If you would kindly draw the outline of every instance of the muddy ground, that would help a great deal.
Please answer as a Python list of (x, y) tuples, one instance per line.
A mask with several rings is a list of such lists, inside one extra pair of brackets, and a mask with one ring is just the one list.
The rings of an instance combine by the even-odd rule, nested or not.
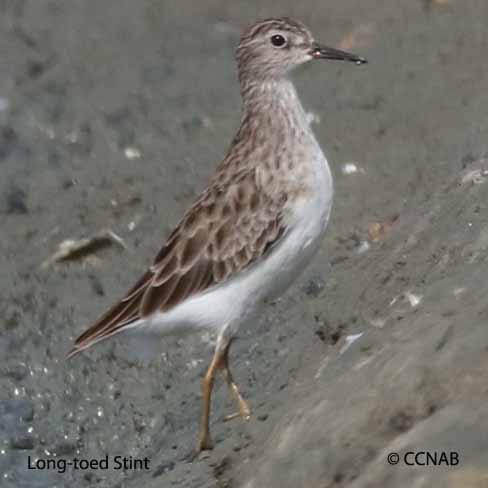
[[(488, 142), (488, 71), (486, 65), (488, 3), (484, 0), (349, 0), (265, 2), (117, 0), (94, 1), (0, 0), (0, 317), (0, 486), (5, 487), (299, 487), (414, 487), (484, 488), (488, 486), (488, 298)], [(200, 381), (213, 351), (207, 338), (164, 339), (158, 360), (146, 365), (129, 356), (123, 343), (111, 341), (67, 363), (61, 360), (77, 334), (128, 288), (150, 260), (222, 156), (239, 121), (239, 98), (233, 52), (241, 28), (257, 18), (288, 14), (307, 23), (319, 39), (367, 56), (371, 63), (360, 68), (343, 64), (314, 64), (295, 76), (304, 104), (313, 114), (315, 131), (332, 164), (336, 183), (336, 201), (328, 235), (313, 265), (280, 301), (268, 308), (259, 321), (243, 332), (233, 351), (233, 370), (254, 411), (250, 422), (223, 423), (221, 418), (233, 408), (223, 387), (218, 389), (212, 421), (216, 449), (190, 464), (184, 460), (196, 440), (200, 407)], [(28, 459), (100, 459), (107, 455), (149, 459), (148, 470), (29, 470)], [(111, 244), (82, 259), (41, 267), (63, 241), (90, 236), (109, 228), (125, 241), (127, 249)], [(408, 452), (458, 453), (454, 466), (407, 466), (403, 456)], [(399, 453), (400, 463), (392, 467), (386, 460), (390, 452)], [(343, 172), (345, 163), (354, 163), (357, 172)]]

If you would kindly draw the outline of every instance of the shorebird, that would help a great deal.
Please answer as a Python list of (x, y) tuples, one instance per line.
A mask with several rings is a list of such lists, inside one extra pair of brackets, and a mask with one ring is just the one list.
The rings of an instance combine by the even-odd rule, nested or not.
[(230, 347), (240, 328), (255, 318), (262, 305), (283, 293), (316, 253), (328, 223), (333, 199), (333, 181), (328, 163), (313, 133), (290, 77), (293, 68), (313, 60), (342, 60), (360, 64), (367, 63), (364, 58), (317, 43), (308, 28), (300, 22), (287, 18), (276, 18), (257, 22), (244, 31), (236, 51), (242, 104), (242, 114), (240, 126), (223, 161), (218, 165), (206, 188), (190, 207), (158, 253), (153, 263), (126, 295), (77, 338), (68, 358), (114, 335), (128, 331), (144, 334), (177, 334), (192, 331), (213, 331), (217, 337), (214, 354), (203, 380), (203, 409), (197, 452), (212, 448), (209, 429), (211, 398), (215, 375), (221, 369), (239, 410), (227, 419), (239, 416), (249, 419), (250, 410), (232, 376), (229, 365)]

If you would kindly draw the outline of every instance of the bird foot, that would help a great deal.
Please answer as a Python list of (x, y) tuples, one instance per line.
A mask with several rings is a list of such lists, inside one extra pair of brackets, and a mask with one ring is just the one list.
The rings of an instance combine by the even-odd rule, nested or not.
[(204, 435), (206, 436), (201, 436), (198, 442), (196, 450), (198, 454), (203, 451), (208, 450), (212, 450), (213, 448), (214, 447), (209, 435)]
[(251, 412), (249, 407), (246, 402), (242, 399), (241, 400), (239, 406), (239, 411), (224, 417), (224, 422), (226, 422), (234, 419), (240, 417), (247, 421), (249, 420), (251, 416)]
[(206, 435), (201, 433), (196, 447), (187, 457), (188, 462), (192, 462), (199, 457), (202, 452), (212, 450), (213, 448), (213, 444), (208, 433)]

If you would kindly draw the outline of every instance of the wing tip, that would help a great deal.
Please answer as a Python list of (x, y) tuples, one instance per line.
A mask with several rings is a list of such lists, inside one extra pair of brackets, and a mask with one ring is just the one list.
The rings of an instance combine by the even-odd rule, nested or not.
[(92, 344), (91, 342), (85, 343), (84, 344), (80, 342), (79, 343), (79, 339), (77, 339), (74, 344), (72, 348), (68, 351), (64, 357), (64, 360), (67, 361), (91, 346)]
[(83, 349), (76, 346), (75, 346), (65, 354), (64, 359), (66, 361), (70, 360), (73, 357), (82, 351)]

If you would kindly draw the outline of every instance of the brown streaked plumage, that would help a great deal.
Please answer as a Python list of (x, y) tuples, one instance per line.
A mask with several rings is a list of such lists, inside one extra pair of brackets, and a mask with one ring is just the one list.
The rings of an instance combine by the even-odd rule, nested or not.
[[(266, 251), (283, 233), (285, 229), (282, 219), (282, 212), (287, 199), (285, 193), (278, 193), (273, 196), (259, 190), (256, 181), (256, 170), (253, 168), (227, 179), (221, 184), (218, 177), (189, 210), (156, 257), (151, 267), (127, 294), (76, 340), (74, 349), (66, 356), (69, 358), (96, 342), (109, 337), (123, 328), (156, 312), (165, 312), (192, 295), (203, 291), (226, 280), (233, 274), (239, 272), (264, 255)], [(230, 171), (224, 168), (223, 173)]]
[(318, 45), (308, 29), (300, 22), (286, 19), (270, 19), (256, 23), (243, 33), (237, 52), (243, 111), (240, 127), (225, 158), (217, 168), (206, 189), (185, 214), (156, 257), (152, 265), (126, 295), (79, 337), (67, 357), (71, 357), (94, 344), (125, 330), (155, 331), (161, 334), (177, 332), (186, 329), (212, 329), (218, 333), (216, 351), (203, 381), (203, 416), (197, 451), (210, 448), (209, 421), (211, 395), (215, 373), (222, 369), (239, 409), (238, 415), (248, 419), (250, 410), (233, 380), (229, 367), (228, 353), (239, 326), (252, 318), (256, 310), (272, 295), (283, 291), (315, 253), (328, 221), (332, 199), (332, 181), (327, 162), (309, 126), (304, 112), (288, 75), (294, 67), (313, 59), (343, 59), (360, 64), (366, 61), (354, 55)]

